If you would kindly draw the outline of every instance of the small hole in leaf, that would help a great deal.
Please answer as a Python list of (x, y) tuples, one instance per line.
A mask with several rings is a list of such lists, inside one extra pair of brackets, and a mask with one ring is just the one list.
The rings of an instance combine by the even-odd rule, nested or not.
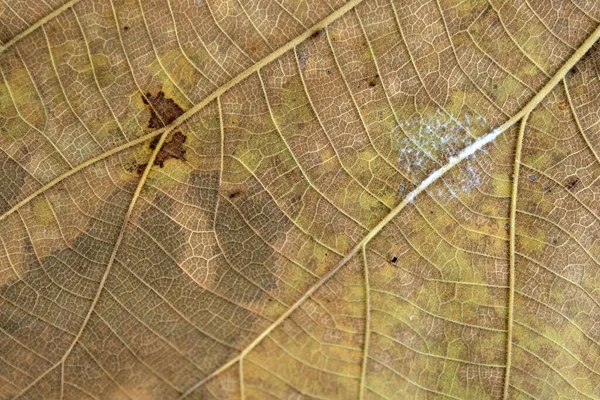
[(396, 256), (394, 256), (391, 260), (392, 263), (396, 263), (398, 261), (398, 257)]

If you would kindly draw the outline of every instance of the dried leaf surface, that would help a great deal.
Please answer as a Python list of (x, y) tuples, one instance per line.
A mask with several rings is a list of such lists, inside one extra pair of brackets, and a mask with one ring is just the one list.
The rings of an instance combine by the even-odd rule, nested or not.
[(600, 398), (600, 86), (599, 7), (594, 1), (306, 0), (6, 0), (0, 4), (0, 399), (128, 399), (439, 398)]

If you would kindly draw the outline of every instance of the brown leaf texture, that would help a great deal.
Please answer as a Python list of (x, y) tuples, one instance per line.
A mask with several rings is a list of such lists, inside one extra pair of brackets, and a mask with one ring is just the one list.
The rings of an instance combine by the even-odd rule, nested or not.
[(600, 6), (592, 0), (428, 0), (4, 0), (0, 5), (0, 399), (390, 399), (423, 398), (492, 399), (600, 398), (600, 46)]

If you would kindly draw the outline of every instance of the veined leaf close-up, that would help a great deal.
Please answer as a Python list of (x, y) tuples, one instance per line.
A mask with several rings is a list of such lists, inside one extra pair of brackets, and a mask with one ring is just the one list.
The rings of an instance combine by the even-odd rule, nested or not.
[(600, 2), (587, 0), (0, 0), (0, 399), (505, 399), (600, 399), (600, 44)]

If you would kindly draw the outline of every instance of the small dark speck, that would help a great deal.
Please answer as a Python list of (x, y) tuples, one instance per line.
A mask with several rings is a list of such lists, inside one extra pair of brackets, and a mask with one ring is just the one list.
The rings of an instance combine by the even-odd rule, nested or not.
[(530, 182), (536, 182), (537, 178), (535, 175), (530, 175), (528, 178)]
[(394, 256), (391, 261), (392, 263), (396, 263), (398, 261), (398, 257), (396, 256)]
[(507, 222), (504, 226), (505, 231), (506, 230), (509, 230), (510, 228), (510, 224), (508, 223)]
[(129, 26), (124, 26), (123, 30), (124, 29), (126, 31), (130, 30), (129, 29)]
[(332, 75), (332, 71), (331, 70), (327, 70), (327, 75)]
[(240, 190), (233, 192), (229, 194), (229, 198), (232, 199), (233, 199), (241, 195), (242, 191)]

